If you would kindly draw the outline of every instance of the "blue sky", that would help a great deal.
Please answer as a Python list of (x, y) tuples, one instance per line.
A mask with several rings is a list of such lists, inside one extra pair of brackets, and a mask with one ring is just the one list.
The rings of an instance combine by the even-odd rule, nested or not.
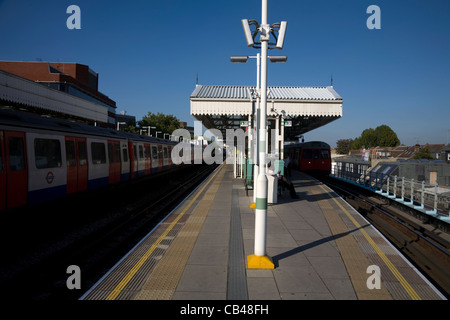
[[(261, 20), (261, 0), (212, 0), (118, 1), (52, 0), (46, 1), (0, 0), (0, 60), (23, 61), (75, 62), (88, 65), (99, 74), (99, 90), (117, 102), (117, 111), (125, 110), (139, 119), (149, 111), (171, 114), (192, 125), (194, 120), (190, 115), (189, 97), (195, 87), (196, 75), (202, 85), (254, 85), (256, 81), (256, 67), (253, 60), (246, 64), (230, 64), (230, 55), (256, 55), (257, 49), (247, 48), (241, 24), (241, 18)], [(269, 65), (268, 84), (275, 86), (328, 86), (333, 73), (335, 90), (343, 97), (343, 117), (305, 135), (306, 140), (323, 140), (334, 146), (338, 139), (355, 138), (366, 128), (374, 128), (383, 124), (389, 125), (398, 135), (401, 142), (407, 145), (450, 142), (450, 100), (448, 94), (450, 82), (450, 0), (315, 0), (269, 0), (269, 23), (288, 21), (284, 49), (269, 52), (289, 56), (286, 64)], [(81, 30), (70, 30), (66, 27), (67, 7), (73, 3), (81, 8)], [(367, 9), (373, 3), (381, 8), (381, 30), (370, 30), (366, 27)]]

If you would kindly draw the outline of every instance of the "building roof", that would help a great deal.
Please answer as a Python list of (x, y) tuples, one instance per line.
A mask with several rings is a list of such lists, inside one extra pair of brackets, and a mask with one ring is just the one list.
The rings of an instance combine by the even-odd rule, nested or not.
[[(269, 91), (268, 96), (268, 100), (274, 99), (279, 100), (343, 100), (332, 87), (268, 87)], [(208, 86), (198, 85), (191, 95), (191, 99), (201, 98), (218, 99), (237, 99), (250, 100), (250, 92), (255, 90), (256, 86)]]
[[(268, 88), (267, 105), (267, 117), (273, 117), (283, 114), (285, 120), (292, 120), (292, 127), (285, 127), (285, 140), (296, 140), (297, 136), (322, 126), (341, 117), (343, 99), (331, 86), (327, 87), (280, 87), (272, 86)], [(256, 92), (256, 86), (235, 86), (197, 85), (190, 97), (191, 105), (191, 115), (203, 123), (205, 127), (209, 129), (213, 128), (221, 130), (225, 137), (226, 129), (238, 129), (241, 121), (248, 121), (248, 117), (254, 115), (256, 110), (255, 102)]]

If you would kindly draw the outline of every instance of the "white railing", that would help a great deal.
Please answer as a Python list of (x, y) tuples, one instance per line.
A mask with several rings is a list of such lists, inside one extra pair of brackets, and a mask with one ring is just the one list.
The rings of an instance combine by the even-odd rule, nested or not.
[(446, 222), (450, 224), (450, 189), (443, 186), (431, 185), (424, 182), (419, 182), (412, 179), (407, 179), (403, 177), (391, 176), (382, 173), (367, 171), (358, 173), (341, 170), (337, 167), (333, 167), (331, 175), (332, 176), (374, 191), (382, 195), (395, 200)]

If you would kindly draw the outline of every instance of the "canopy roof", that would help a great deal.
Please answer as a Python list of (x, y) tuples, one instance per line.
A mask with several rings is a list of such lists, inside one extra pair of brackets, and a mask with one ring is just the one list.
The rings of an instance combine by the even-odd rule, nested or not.
[[(292, 120), (292, 127), (285, 127), (285, 140), (296, 140), (295, 137), (317, 128), (341, 117), (343, 100), (333, 88), (334, 87), (268, 87), (267, 108), (268, 119), (275, 116), (284, 114), (284, 120)], [(225, 136), (225, 129), (236, 129), (240, 127), (240, 121), (247, 121), (249, 115), (253, 115), (256, 109), (255, 86), (211, 86), (197, 85), (190, 98), (191, 104), (191, 115), (199, 121), (208, 129), (215, 128), (221, 130)]]

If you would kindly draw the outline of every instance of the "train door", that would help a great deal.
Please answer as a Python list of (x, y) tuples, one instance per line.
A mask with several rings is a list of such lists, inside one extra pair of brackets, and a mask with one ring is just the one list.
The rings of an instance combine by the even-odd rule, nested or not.
[(109, 184), (120, 182), (121, 174), (121, 169), (120, 148), (120, 142), (118, 141), (110, 141), (109, 139), (108, 144), (109, 166), (109, 178), (108, 180)]
[(145, 162), (145, 175), (147, 175), (151, 174), (151, 156), (150, 145), (148, 144), (144, 144), (144, 148)]
[(158, 150), (156, 145), (152, 145), (151, 148), (152, 159), (151, 161), (152, 173), (154, 173), (158, 172)]
[(172, 146), (169, 146), (167, 147), (168, 151), (168, 166), (170, 170), (172, 167), (172, 161), (171, 156)]
[(120, 142), (122, 155), (121, 164), (121, 180), (124, 181), (128, 181), (131, 177), (131, 173), (130, 169), (131, 169), (129, 152), (128, 151), (128, 143), (124, 141), (123, 141), (121, 142)]
[(163, 169), (163, 159), (164, 161), (163, 156), (162, 145), (158, 145), (158, 160), (159, 158), (158, 165), (158, 172), (161, 172)]
[(145, 175), (145, 163), (144, 146), (142, 143), (138, 143), (140, 144), (136, 145), (136, 149), (137, 169), (137, 176), (140, 177)]
[(88, 186), (88, 164), (87, 159), (86, 140), (85, 138), (71, 137), (66, 137), (65, 140), (66, 153), (67, 173), (67, 194), (73, 193), (85, 190), (87, 190)]
[(27, 203), (28, 182), (28, 175), (25, 142), (25, 132), (5, 131), (3, 139), (4, 140), (5, 162), (6, 179), (5, 181), (7, 185), (6, 192), (6, 208), (12, 208), (24, 205)]
[(139, 177), (139, 161), (138, 148), (138, 144), (134, 143), (133, 146), (134, 164), (134, 176), (135, 178)]
[(167, 170), (169, 167), (168, 153), (168, 149), (167, 146), (163, 146), (163, 170)]
[(136, 151), (134, 147), (133, 142), (129, 141), (128, 144), (129, 155), (130, 163), (130, 175), (131, 179), (134, 179), (135, 177), (135, 170), (136, 165), (135, 158)]

